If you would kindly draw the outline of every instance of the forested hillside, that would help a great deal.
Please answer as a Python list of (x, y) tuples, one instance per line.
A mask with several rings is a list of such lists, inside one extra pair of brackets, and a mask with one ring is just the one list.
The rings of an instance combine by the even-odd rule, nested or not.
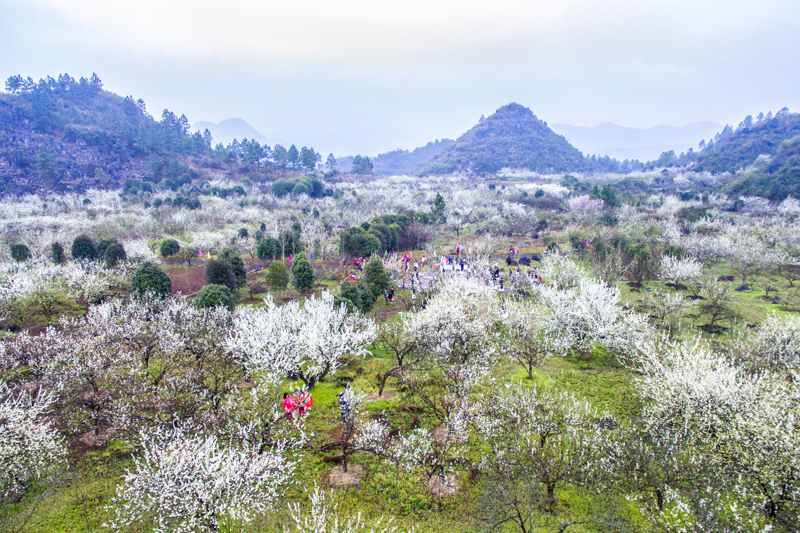
[[(212, 148), (212, 137), (208, 131), (191, 133), (189, 118), (165, 109), (158, 121), (148, 113), (144, 101), (130, 96), (124, 97), (105, 91), (98, 75), (77, 80), (63, 73), (56, 79), (49, 76), (36, 82), (29, 77), (12, 76), (5, 82), (6, 94), (0, 93), (0, 195), (49, 191), (84, 191), (90, 188), (123, 188), (128, 192), (162, 190), (178, 191), (183, 186), (186, 196), (197, 193), (190, 190), (195, 182), (222, 176), (258, 180), (294, 176), (303, 171), (313, 173), (321, 169), (322, 156), (309, 147), (290, 147), (262, 145), (254, 140), (235, 140), (226, 146), (219, 143)], [(330, 154), (327, 165), (332, 168), (331, 158)]]
[(591, 164), (564, 137), (556, 134), (529, 109), (514, 102), (498, 109), (496, 113), (482, 120), (454, 143), (417, 170), (419, 175), (441, 174), (457, 172), (469, 172), (479, 175), (495, 172), (503, 167), (520, 168), (546, 173), (589, 170)]
[(374, 172), (377, 174), (388, 175), (405, 175), (410, 174), (417, 168), (421, 166), (433, 157), (456, 141), (449, 139), (438, 139), (428, 143), (424, 146), (416, 148), (411, 151), (399, 149), (380, 154), (374, 158)]

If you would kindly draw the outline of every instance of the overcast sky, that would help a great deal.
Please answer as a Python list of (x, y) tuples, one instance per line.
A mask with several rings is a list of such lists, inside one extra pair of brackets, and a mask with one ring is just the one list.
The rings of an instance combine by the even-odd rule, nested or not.
[(0, 77), (18, 74), (37, 78), (66, 72), (76, 78), (96, 72), (110, 91), (143, 99), (156, 118), (164, 108), (187, 115), (191, 122), (243, 118), (268, 137), (313, 146), (321, 152), (374, 154), (396, 148), (412, 148), (437, 138), (454, 138), (507, 102), (519, 102), (550, 123), (593, 126), (604, 121), (641, 128), (664, 124), (680, 126), (700, 120), (737, 124), (747, 115), (783, 108), (800, 110), (800, 2), (793, 0), (490, 0), (478, 3), (435, 0), (295, 0), (273, 1), (141, 0), (0, 0)]

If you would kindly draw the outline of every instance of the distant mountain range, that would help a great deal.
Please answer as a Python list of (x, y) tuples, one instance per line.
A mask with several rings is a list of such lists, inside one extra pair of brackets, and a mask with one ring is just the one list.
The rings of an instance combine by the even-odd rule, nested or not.
[(550, 128), (557, 133), (562, 135), (573, 145), (587, 155), (608, 156), (619, 160), (636, 159), (642, 162), (656, 159), (664, 152), (674, 150), (677, 155), (691, 148), (697, 151), (700, 140), (708, 140), (723, 128), (714, 122), (705, 121), (692, 123), (682, 127), (662, 125), (644, 129), (620, 126), (612, 123), (603, 123), (594, 127), (583, 127), (564, 124), (550, 124)]
[(254, 128), (244, 120), (240, 118), (229, 118), (217, 124), (203, 121), (195, 123), (191, 127), (192, 132), (197, 131), (202, 132), (207, 128), (212, 136), (214, 145), (221, 143), (226, 146), (236, 139), (240, 141), (245, 138), (249, 140), (255, 140), (262, 144), (274, 145), (276, 142), (279, 143), (282, 141), (268, 138)]

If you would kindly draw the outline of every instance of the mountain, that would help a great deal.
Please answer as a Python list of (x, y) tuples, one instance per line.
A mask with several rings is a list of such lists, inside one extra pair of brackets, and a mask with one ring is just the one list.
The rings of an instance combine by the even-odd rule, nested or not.
[(708, 139), (721, 130), (721, 126), (713, 122), (704, 121), (692, 123), (682, 127), (662, 125), (644, 129), (620, 126), (612, 123), (603, 123), (593, 127), (582, 127), (563, 124), (552, 124), (550, 129), (562, 135), (572, 144), (585, 154), (607, 155), (620, 161), (625, 159), (642, 161), (655, 160), (664, 152), (672, 150), (676, 153), (686, 152), (689, 148), (696, 149), (701, 140)]
[(104, 90), (101, 80), (95, 75), (77, 80), (63, 73), (56, 79), (49, 76), (36, 82), (29, 77), (11, 76), (6, 82), (7, 93), (0, 93), (0, 195), (27, 193), (43, 190), (80, 191), (95, 187), (116, 188), (127, 182), (149, 181), (154, 184), (163, 182), (172, 189), (199, 176), (198, 166), (202, 163), (208, 164), (211, 141), (199, 133), (190, 135), (188, 119), (165, 110), (159, 122), (148, 114), (143, 101), (117, 95)]
[(398, 149), (393, 151), (380, 154), (372, 160), (375, 174), (390, 175), (407, 175), (411, 173), (430, 159), (455, 142), (451, 139), (436, 140), (428, 143), (425, 146), (416, 148), (412, 151)]
[(238, 118), (229, 118), (217, 124), (209, 122), (201, 121), (196, 123), (191, 126), (192, 131), (196, 131), (202, 133), (206, 128), (210, 132), (213, 140), (213, 144), (221, 143), (227, 147), (235, 138), (240, 141), (245, 138), (249, 140), (255, 140), (262, 144), (275, 144), (274, 139), (269, 139), (250, 125), (245, 120)]
[(563, 137), (552, 131), (545, 122), (537, 118), (530, 109), (514, 102), (500, 108), (488, 118), (482, 118), (479, 123), (461, 136), (453, 143), (416, 170), (418, 175), (445, 174), (456, 172), (468, 172), (479, 175), (495, 172), (503, 167), (522, 168), (543, 173), (563, 172), (588, 170), (590, 165), (580, 152)]

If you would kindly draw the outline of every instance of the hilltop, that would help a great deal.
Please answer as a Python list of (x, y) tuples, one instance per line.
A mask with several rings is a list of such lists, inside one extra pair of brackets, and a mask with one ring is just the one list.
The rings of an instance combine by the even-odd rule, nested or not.
[(488, 118), (483, 118), (472, 128), (416, 171), (419, 175), (444, 174), (456, 172), (469, 172), (480, 175), (494, 172), (504, 167), (519, 168), (545, 173), (588, 170), (590, 165), (580, 152), (563, 137), (550, 129), (545, 122), (537, 118), (530, 109), (514, 102), (500, 108)]

